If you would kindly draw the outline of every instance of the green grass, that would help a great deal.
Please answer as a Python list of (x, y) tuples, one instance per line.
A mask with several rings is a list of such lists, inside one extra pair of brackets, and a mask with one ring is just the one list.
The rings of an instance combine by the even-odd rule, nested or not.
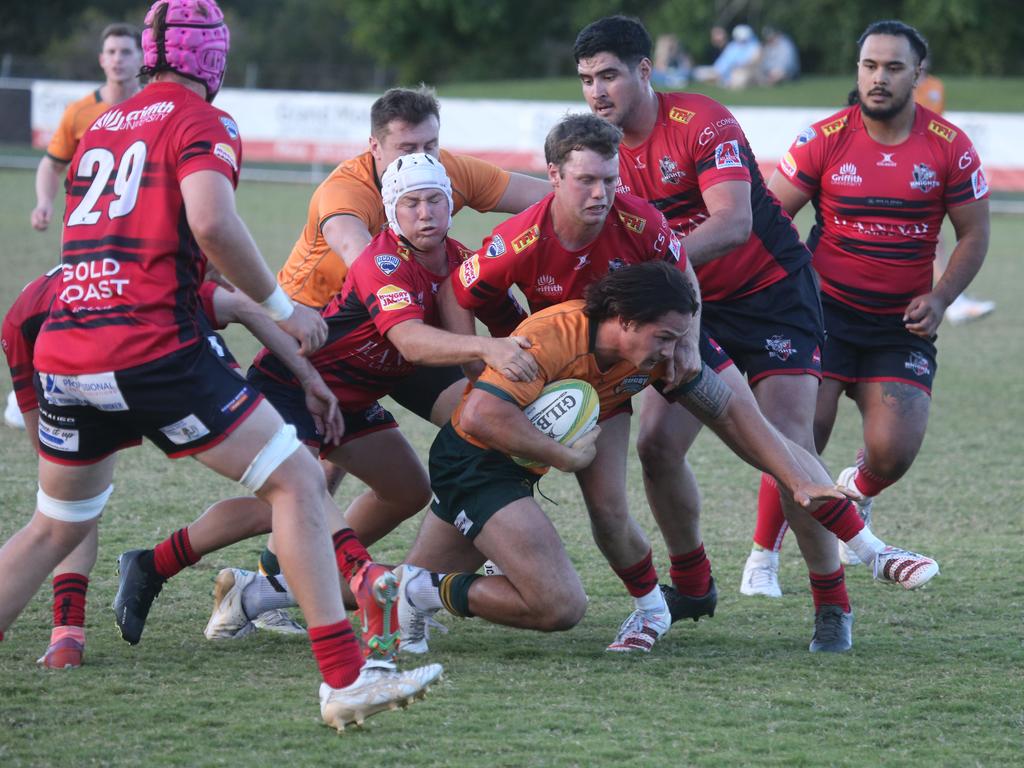
[[(861, 568), (847, 578), (857, 617), (854, 652), (840, 657), (810, 655), (811, 605), (805, 570), (791, 539), (783, 553), (781, 602), (740, 598), (737, 587), (753, 524), (757, 475), (705, 434), (692, 456), (705, 498), (704, 534), (722, 594), (715, 619), (676, 626), (649, 657), (623, 657), (602, 652), (631, 606), (593, 544), (573, 479), (552, 472), (541, 487), (559, 506), (542, 502), (561, 533), (591, 599), (585, 620), (570, 633), (541, 635), (446, 618), (453, 631), (437, 639), (428, 660), (445, 663), (447, 678), (426, 701), (403, 713), (383, 715), (340, 739), (318, 722), (315, 668), (306, 641), (257, 636), (231, 644), (204, 641), (213, 576), (224, 565), (252, 567), (263, 543), (253, 540), (212, 555), (168, 584), (156, 602), (142, 644), (131, 648), (117, 638), (108, 607), (116, 587), (115, 559), (124, 549), (155, 544), (217, 499), (239, 490), (189, 461), (169, 462), (150, 446), (124, 453), (102, 526), (100, 555), (89, 592), (87, 665), (77, 671), (47, 672), (32, 664), (48, 643), (50, 591), (44, 586), (0, 647), (0, 764), (6, 766), (83, 765), (620, 766), (1009, 765), (1019, 763), (1024, 735), (1022, 620), (1024, 608), (1022, 540), (1024, 384), (1021, 378), (1024, 265), (1018, 257), (1024, 218), (994, 217), (990, 257), (974, 291), (999, 303), (998, 312), (978, 325), (943, 329), (930, 433), (912, 471), (875, 503), (880, 536), (938, 557), (943, 573), (920, 594), (875, 585)], [(20, 286), (54, 262), (58, 235), (30, 232), (31, 172), (0, 172), (5, 268), (0, 304), (9, 306)], [(298, 232), (312, 187), (244, 184), (239, 205), (271, 265), (280, 265)], [(0, 427), (0, 540), (26, 521), (34, 503), (35, 463), (22, 434)], [(858, 444), (856, 413), (847, 403), (826, 458), (836, 470), (849, 463)], [(666, 573), (666, 555), (644, 501), (637, 460), (630, 457), (630, 503), (655, 543), (656, 564)], [(381, 559), (399, 559), (417, 527), (411, 520), (374, 549)], [(463, 213), (455, 219), (459, 238), (476, 245), (492, 218)], [(433, 430), (399, 410), (399, 421), (418, 449), (425, 453)], [(240, 360), (256, 348), (242, 333), (229, 334)], [(347, 480), (338, 498), (350, 498), (359, 489)]]
[[(854, 71), (848, 76), (811, 76), (773, 88), (751, 88), (739, 91), (733, 91), (706, 84), (692, 83), (684, 90), (702, 93), (729, 106), (838, 107), (846, 104), (846, 96), (854, 85)], [(1024, 78), (944, 77), (948, 110), (1009, 112), (1024, 110)], [(578, 79), (569, 77), (528, 80), (469, 82), (438, 86), (439, 94), (444, 97), (578, 101), (582, 98)]]

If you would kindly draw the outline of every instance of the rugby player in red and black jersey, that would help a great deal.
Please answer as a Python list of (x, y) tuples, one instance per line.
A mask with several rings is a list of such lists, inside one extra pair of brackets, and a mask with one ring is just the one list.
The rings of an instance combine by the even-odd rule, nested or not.
[(321, 471), (274, 409), (204, 344), (197, 316), (198, 290), (208, 258), (238, 288), (261, 303), (268, 314), (310, 354), (323, 342), (327, 326), (314, 311), (293, 305), (276, 285), (233, 204), (241, 154), (238, 128), (229, 115), (209, 105), (222, 84), (230, 38), (221, 12), (213, 0), (159, 0), (150, 8), (143, 37), (144, 69), (154, 80), (144, 91), (101, 116), (83, 136), (69, 170), (60, 288), (37, 339), (34, 354), (39, 415), (40, 464), (37, 509), (31, 521), (0, 548), (0, 567), (11, 576), (0, 583), (0, 633), (9, 627), (53, 567), (89, 534), (109, 497), (117, 451), (148, 437), (170, 456), (191, 455), (210, 468), (241, 483), (271, 506), (283, 562), (310, 623), (313, 649), (324, 680), (319, 692), (324, 721), (339, 728), (416, 695), (441, 674), (440, 665), (404, 672), (366, 666), (343, 606), (320, 500), (326, 492)]
[[(778, 201), (768, 191), (738, 121), (720, 104), (697, 94), (657, 94), (651, 86), (651, 38), (638, 20), (618, 15), (593, 22), (578, 34), (573, 50), (585, 98), (594, 113), (623, 130), (619, 159), (620, 190), (643, 196), (658, 207), (681, 236), (700, 281), (704, 302), (702, 330), (715, 339), (736, 364), (722, 373), (733, 390), (745, 389), (743, 372), (768, 420), (794, 442), (815, 456), (813, 424), (815, 398), (820, 377), (820, 348), (825, 336), (810, 255)], [(683, 596), (697, 596), (714, 586), (699, 530), (699, 491), (685, 455), (702, 425), (691, 415), (652, 391), (645, 395), (638, 446), (650, 505), (669, 547), (675, 589)], [(874, 560), (883, 545), (866, 532), (852, 504), (844, 499), (817, 505), (808, 513), (785, 499), (786, 511), (800, 539), (809, 569), (817, 615), (834, 614), (823, 607), (837, 605), (850, 612), (842, 573), (828, 530), (843, 539), (870, 538), (861, 548)], [(777, 505), (780, 497), (773, 478), (763, 476), (761, 494)], [(846, 650), (848, 643), (818, 643), (817, 634), (811, 650)]]
[[(961, 129), (913, 100), (928, 45), (917, 30), (899, 21), (880, 21), (869, 26), (859, 40), (857, 103), (805, 129), (779, 163), (769, 186), (791, 216), (811, 200), (817, 220), (808, 240), (820, 278), (827, 338), (822, 357), (824, 380), (818, 393), (815, 430), (818, 449), (824, 449), (833, 427), (840, 397), (844, 392), (856, 402), (862, 415), (864, 444), (855, 464), (841, 472), (838, 482), (859, 497), (862, 515), (869, 517), (872, 498), (908, 472), (921, 446), (928, 420), (931, 388), (936, 369), (935, 335), (948, 305), (964, 291), (983, 264), (989, 237), (988, 185), (976, 149)], [(958, 240), (942, 279), (932, 286), (933, 264), (942, 222), (948, 214)], [(853, 563), (857, 553), (844, 554)]]

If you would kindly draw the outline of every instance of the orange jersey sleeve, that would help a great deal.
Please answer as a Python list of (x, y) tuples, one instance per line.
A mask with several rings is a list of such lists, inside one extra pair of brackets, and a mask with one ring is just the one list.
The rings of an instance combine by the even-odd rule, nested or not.
[(100, 99), (99, 89), (84, 97), (68, 105), (63, 114), (57, 129), (47, 147), (46, 154), (56, 162), (66, 164), (72, 159), (82, 136), (95, 119), (111, 106)]
[(468, 207), (481, 212), (488, 212), (495, 208), (507, 189), (510, 179), (509, 173), (492, 164), (467, 155), (456, 155), (441, 149), (440, 158), (451, 180), (455, 212), (464, 207)]

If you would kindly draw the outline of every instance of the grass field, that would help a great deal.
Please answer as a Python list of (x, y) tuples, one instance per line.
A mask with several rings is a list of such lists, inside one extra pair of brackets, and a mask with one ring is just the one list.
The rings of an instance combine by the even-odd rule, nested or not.
[[(973, 290), (998, 302), (998, 312), (978, 325), (942, 329), (932, 423), (921, 455), (909, 475), (875, 502), (876, 530), (887, 540), (936, 556), (943, 573), (918, 594), (874, 584), (863, 569), (850, 570), (848, 584), (857, 619), (854, 651), (842, 656), (808, 654), (813, 611), (805, 572), (793, 540), (787, 541), (782, 565), (784, 600), (741, 599), (737, 588), (752, 529), (757, 475), (705, 434), (692, 457), (705, 497), (704, 533), (722, 595), (715, 619), (677, 626), (647, 657), (603, 653), (631, 605), (594, 545), (573, 479), (552, 472), (541, 487), (558, 505), (542, 502), (562, 535), (592, 601), (584, 621), (568, 634), (542, 635), (446, 618), (452, 632), (435, 640), (429, 660), (446, 664), (446, 679), (426, 701), (403, 713), (383, 715), (340, 739), (318, 722), (316, 670), (306, 641), (258, 635), (232, 644), (204, 641), (213, 577), (225, 565), (252, 567), (263, 543), (252, 540), (218, 552), (169, 582), (154, 606), (142, 644), (130, 648), (116, 636), (109, 607), (116, 587), (115, 559), (123, 549), (152, 545), (237, 488), (188, 461), (169, 462), (150, 446), (124, 453), (101, 529), (100, 557), (89, 592), (87, 664), (77, 671), (53, 672), (35, 668), (50, 632), (50, 590), (44, 587), (0, 646), (0, 764), (7, 766), (96, 765), (596, 766), (771, 765), (997, 766), (1019, 764), (1024, 750), (1024, 472), (1022, 344), (1024, 265), (1019, 257), (1024, 219), (996, 216), (987, 264)], [(30, 231), (32, 173), (0, 171), (0, 233), (5, 244), (0, 306), (8, 307), (22, 285), (55, 262), (59, 237)], [(244, 184), (238, 203), (272, 267), (281, 264), (298, 231), (312, 187)], [(0, 540), (26, 521), (34, 503), (35, 463), (23, 434), (0, 426)], [(836, 471), (849, 463), (859, 443), (854, 408), (845, 406), (826, 459)], [(631, 503), (655, 543), (656, 565), (667, 576), (666, 555), (645, 505), (636, 457), (630, 461)], [(374, 550), (383, 561), (400, 559), (417, 526), (411, 520)], [(456, 219), (457, 236), (475, 247), (491, 219), (462, 212)], [(398, 410), (404, 429), (424, 456), (433, 429)], [(233, 331), (228, 338), (241, 361), (254, 351), (254, 342)], [(350, 498), (359, 488), (347, 480), (338, 497)]]

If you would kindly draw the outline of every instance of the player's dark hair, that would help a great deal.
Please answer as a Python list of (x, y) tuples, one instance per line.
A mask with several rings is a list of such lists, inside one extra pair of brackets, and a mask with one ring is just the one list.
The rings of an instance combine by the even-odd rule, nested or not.
[(105, 44), (106, 39), (110, 37), (131, 37), (135, 42), (137, 48), (141, 49), (141, 32), (139, 28), (131, 24), (121, 22), (110, 24), (103, 29), (100, 39), (101, 47)]
[(431, 116), (439, 118), (440, 107), (435, 90), (421, 83), (417, 88), (391, 88), (371, 105), (371, 133), (379, 142), (387, 135), (389, 124), (396, 119), (416, 127)]
[(628, 266), (612, 271), (585, 289), (584, 296), (585, 302), (584, 313), (594, 323), (617, 317), (625, 321), (640, 324), (654, 322), (672, 310), (683, 315), (695, 315), (699, 307), (694, 289), (684, 274), (675, 266), (663, 261), (651, 261)]
[(859, 38), (857, 42), (858, 52), (862, 49), (865, 41), (870, 35), (879, 35), (902, 36), (908, 40), (919, 64), (928, 56), (928, 45), (926, 40), (917, 29), (899, 20), (881, 20), (870, 24)]
[(580, 31), (574, 43), (573, 54), (577, 64), (581, 59), (593, 57), (601, 53), (611, 53), (631, 68), (635, 68), (643, 58), (651, 59), (653, 46), (651, 37), (639, 19), (622, 15), (617, 15), (603, 18), (589, 24)]
[(608, 122), (590, 113), (584, 114), (568, 114), (552, 128), (546, 138), (544, 148), (546, 162), (561, 168), (570, 153), (575, 150), (590, 149), (608, 160), (618, 154), (618, 148), (623, 135), (620, 129)]

